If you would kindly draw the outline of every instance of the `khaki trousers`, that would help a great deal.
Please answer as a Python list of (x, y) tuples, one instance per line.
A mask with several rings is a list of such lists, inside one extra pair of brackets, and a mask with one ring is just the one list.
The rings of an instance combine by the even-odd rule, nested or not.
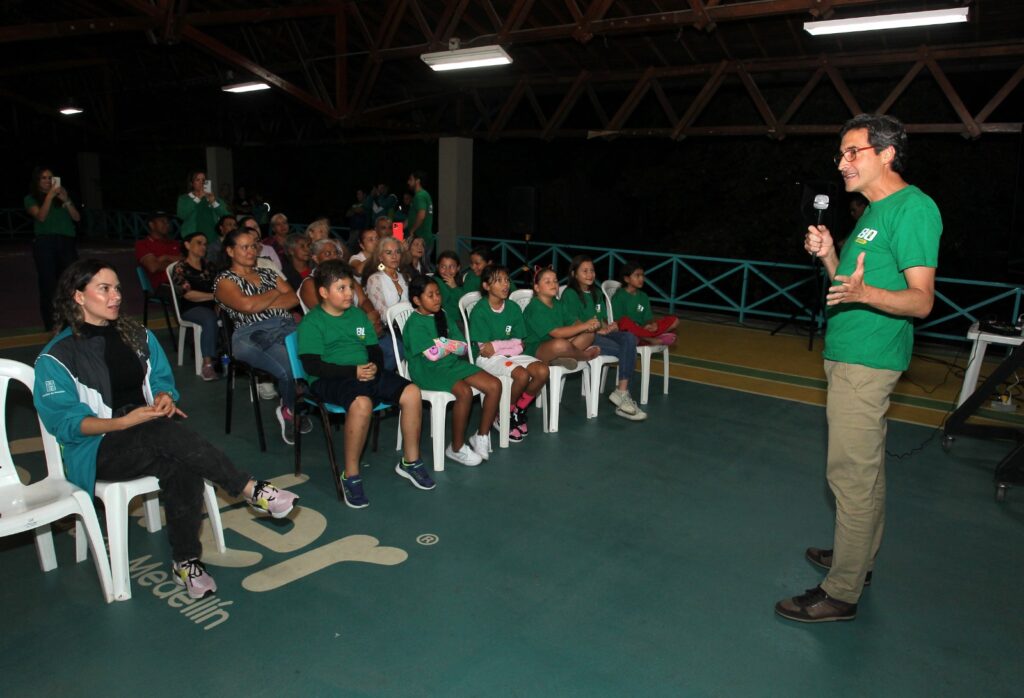
[(827, 414), (829, 429), (827, 467), (827, 480), (835, 498), (836, 508), (833, 561), (831, 570), (820, 587), (831, 596), (847, 603), (856, 603), (861, 595), (865, 576), (872, 568), (881, 543), (884, 526), (886, 413), (901, 372), (825, 360), (824, 368), (828, 381)]

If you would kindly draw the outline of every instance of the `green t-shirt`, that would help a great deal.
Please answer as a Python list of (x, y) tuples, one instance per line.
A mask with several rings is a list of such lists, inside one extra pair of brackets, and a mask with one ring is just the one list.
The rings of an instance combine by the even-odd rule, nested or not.
[(565, 311), (564, 304), (557, 299), (553, 299), (553, 306), (549, 308), (537, 298), (533, 297), (524, 311), (524, 317), (526, 325), (526, 336), (524, 340), (524, 352), (529, 355), (534, 355), (538, 346), (542, 343), (551, 339), (550, 330), (574, 324), (575, 319)]
[(212, 206), (204, 197), (197, 202), (187, 193), (178, 197), (176, 214), (181, 221), (180, 234), (182, 238), (196, 231), (203, 232), (206, 236), (209, 243), (217, 239), (216, 224), (222, 216), (230, 215), (231, 211), (225, 202), (219, 198), (216, 199), (217, 207)]
[(462, 286), (450, 287), (442, 280), (437, 276), (435, 276), (442, 300), (442, 307), (447, 314), (448, 318), (460, 318), (459, 301), (468, 291)]
[(409, 208), (408, 216), (405, 227), (406, 233), (416, 219), (420, 210), (425, 211), (425, 216), (422, 225), (416, 231), (415, 236), (423, 238), (425, 244), (429, 247), (433, 242), (435, 238), (433, 231), (433, 222), (434, 208), (431, 196), (426, 190), (421, 189), (420, 191), (415, 193)]
[(473, 343), (485, 343), (498, 340), (517, 339), (522, 339), (527, 335), (526, 325), (523, 313), (517, 303), (506, 300), (500, 313), (494, 310), (487, 299), (483, 299), (474, 306), (469, 319)]
[(628, 317), (640, 326), (653, 321), (653, 314), (651, 310), (649, 297), (641, 289), (632, 294), (626, 291), (624, 287), (620, 287), (612, 298), (612, 306), (613, 316), (618, 320)]
[[(865, 252), (864, 281), (867, 285), (895, 291), (908, 289), (903, 272), (910, 267), (937, 267), (939, 240), (942, 230), (941, 215), (934, 201), (915, 186), (911, 185), (869, 205), (842, 250), (836, 274), (848, 276), (854, 272), (859, 254)], [(829, 308), (824, 353), (826, 360), (858, 364), (873, 368), (903, 371), (909, 366), (913, 343), (913, 322), (911, 318), (890, 315), (861, 304), (840, 304)]]
[(607, 304), (603, 294), (596, 286), (591, 294), (584, 293), (581, 300), (580, 294), (570, 287), (566, 287), (561, 296), (561, 300), (566, 312), (577, 321), (586, 321), (596, 318), (603, 322), (607, 322)]
[[(59, 199), (54, 196), (46, 220), (41, 222), (33, 218), (33, 230), (36, 235), (60, 235), (70, 237), (75, 237), (74, 223), (67, 210)], [(37, 201), (33, 195), (27, 195), (24, 199), (24, 207), (26, 211), (33, 206), (37, 206), (41, 208), (43, 204)]]
[[(409, 317), (402, 331), (403, 344), (411, 378), (416, 385), (425, 390), (450, 391), (454, 383), (479, 371), (477, 367), (469, 363), (466, 357), (449, 354), (436, 361), (431, 361), (422, 353), (433, 345), (438, 335), (434, 316), (413, 312)], [(464, 342), (465, 338), (452, 318), (448, 316), (448, 338)]]
[[(319, 355), (322, 361), (341, 366), (356, 366), (366, 364), (369, 360), (366, 346), (378, 344), (378, 340), (372, 323), (362, 309), (353, 306), (339, 316), (334, 316), (324, 310), (322, 304), (310, 310), (303, 318), (298, 327), (298, 355)], [(316, 376), (308, 375), (311, 384), (317, 380)]]

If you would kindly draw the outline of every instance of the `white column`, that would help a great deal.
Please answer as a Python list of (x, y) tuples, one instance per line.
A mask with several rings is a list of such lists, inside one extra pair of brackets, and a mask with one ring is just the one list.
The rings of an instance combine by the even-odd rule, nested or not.
[(441, 137), (439, 141), (439, 167), (438, 182), (434, 201), (437, 214), (437, 238), (436, 251), (450, 249), (454, 250), (456, 236), (467, 236), (471, 234), (472, 223), (473, 167), (473, 139), (458, 137)]
[(231, 149), (217, 146), (207, 146), (206, 150), (206, 177), (212, 182), (213, 192), (230, 206), (232, 200), (234, 196), (233, 162)]

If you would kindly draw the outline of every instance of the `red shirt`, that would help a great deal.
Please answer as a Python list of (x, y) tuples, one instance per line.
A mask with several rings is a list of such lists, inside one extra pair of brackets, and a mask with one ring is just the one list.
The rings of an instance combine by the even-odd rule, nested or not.
[[(142, 258), (151, 254), (158, 258), (163, 256), (172, 255), (179, 259), (182, 255), (181, 241), (168, 239), (162, 240), (148, 237), (135, 242), (135, 259), (141, 265)], [(162, 267), (155, 273), (146, 272), (154, 289), (163, 284), (168, 284), (168, 279), (166, 273), (166, 267)]]

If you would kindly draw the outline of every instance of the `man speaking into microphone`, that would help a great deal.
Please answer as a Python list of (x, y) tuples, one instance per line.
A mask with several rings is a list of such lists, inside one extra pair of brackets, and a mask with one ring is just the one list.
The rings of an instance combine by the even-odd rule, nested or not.
[(804, 250), (820, 259), (832, 283), (826, 297), (828, 319), (823, 357), (828, 384), (827, 405), (828, 435), (827, 480), (837, 502), (833, 548), (807, 548), (806, 555), (811, 562), (830, 571), (819, 586), (775, 604), (778, 615), (804, 623), (855, 619), (861, 591), (870, 578), (884, 529), (886, 411), (901, 373), (910, 365), (913, 341), (913, 318), (926, 318), (932, 309), (942, 216), (933, 200), (901, 177), (907, 161), (907, 137), (902, 124), (891, 116), (861, 114), (845, 123), (840, 133), (841, 145), (835, 161), (847, 192), (862, 194), (870, 202), (839, 255), (831, 232), (823, 225), (810, 225), (804, 239)]

